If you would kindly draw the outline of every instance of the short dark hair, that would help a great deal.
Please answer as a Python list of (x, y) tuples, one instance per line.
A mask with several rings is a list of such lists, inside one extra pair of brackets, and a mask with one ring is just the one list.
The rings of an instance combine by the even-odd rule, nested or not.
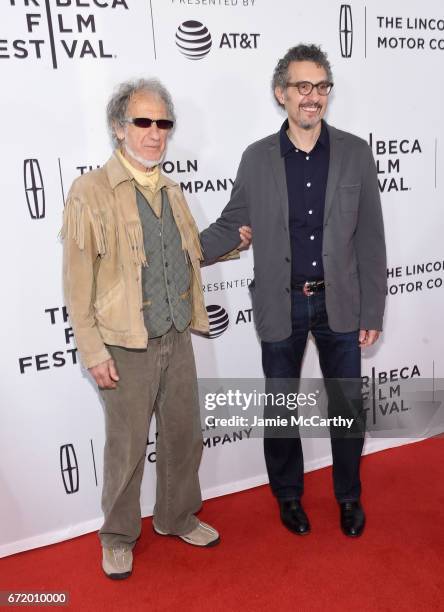
[(329, 81), (333, 81), (331, 66), (326, 53), (321, 50), (320, 46), (303, 44), (300, 44), (289, 49), (283, 58), (279, 59), (273, 74), (272, 83), (273, 93), (276, 87), (285, 88), (288, 80), (288, 68), (290, 63), (296, 61), (310, 61), (325, 69)]

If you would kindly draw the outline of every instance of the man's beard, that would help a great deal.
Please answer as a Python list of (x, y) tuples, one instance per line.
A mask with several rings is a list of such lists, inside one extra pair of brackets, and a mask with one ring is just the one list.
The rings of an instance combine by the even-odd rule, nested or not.
[(126, 143), (123, 144), (124, 148), (128, 155), (129, 155), (135, 160), (146, 168), (147, 170), (152, 169), (161, 163), (164, 157), (165, 152), (161, 155), (159, 159), (155, 160), (148, 160), (142, 157), (137, 155)]

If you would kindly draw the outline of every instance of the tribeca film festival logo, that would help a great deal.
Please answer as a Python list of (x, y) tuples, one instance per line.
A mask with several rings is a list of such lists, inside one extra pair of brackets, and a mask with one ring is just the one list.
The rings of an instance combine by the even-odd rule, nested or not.
[(373, 134), (369, 133), (369, 144), (374, 154), (376, 163), (378, 178), (379, 189), (381, 193), (410, 191), (411, 187), (407, 185), (405, 177), (400, 174), (401, 170), (401, 157), (405, 158), (408, 156), (418, 155), (423, 153), (421, 145), (418, 139), (398, 138), (400, 139), (374, 139)]
[(79, 491), (79, 471), (77, 458), (73, 444), (65, 444), (60, 447), (60, 468), (64, 487), (67, 494), (72, 494)]
[(351, 6), (348, 4), (342, 4), (340, 8), (339, 27), (339, 32), (341, 55), (344, 58), (349, 58), (352, 56), (353, 42), (353, 27)]
[(370, 420), (372, 427), (376, 426), (380, 420), (392, 416), (399, 416), (403, 413), (407, 412), (411, 409), (402, 393), (402, 381), (406, 381), (414, 378), (421, 377), (421, 373), (417, 364), (411, 366), (404, 366), (385, 371), (376, 372), (376, 368), (372, 367), (371, 376), (362, 376), (362, 397), (364, 401), (368, 400), (367, 404), (364, 409), (369, 413)]
[(37, 159), (26, 159), (24, 162), (23, 172), (24, 178), (24, 186), (28, 208), (31, 218), (37, 220), (45, 217), (45, 193), (41, 170)]
[[(193, 60), (203, 59), (210, 51), (212, 47), (213, 41), (212, 35), (206, 26), (199, 21), (189, 20), (179, 25), (176, 32), (175, 39), (178, 50), (187, 58)], [(219, 49), (253, 50), (258, 48), (259, 33), (249, 33), (231, 32), (222, 34), (218, 44)]]
[(43, 311), (49, 316), (50, 324), (55, 325), (58, 323), (64, 325), (64, 330), (65, 347), (61, 350), (42, 352), (32, 355), (22, 356), (18, 358), (18, 364), (21, 375), (30, 372), (40, 372), (55, 368), (59, 368), (68, 365), (75, 365), (78, 363), (77, 356), (77, 347), (71, 347), (74, 336), (72, 329), (68, 322), (68, 313), (66, 307), (57, 307), (47, 308)]
[[(24, 10), (24, 30), (18, 34), (17, 38), (5, 39), (0, 39), (0, 58), (34, 59), (39, 61), (49, 54), (51, 59), (53, 68), (57, 70), (60, 57), (71, 59), (91, 58), (96, 59), (107, 59), (115, 57), (109, 50), (104, 40), (98, 37), (96, 17), (100, 9), (123, 9), (128, 10), (127, 0), (1, 0), (10, 5), (11, 9), (19, 9)], [(94, 9), (94, 12), (83, 13), (81, 9)]]

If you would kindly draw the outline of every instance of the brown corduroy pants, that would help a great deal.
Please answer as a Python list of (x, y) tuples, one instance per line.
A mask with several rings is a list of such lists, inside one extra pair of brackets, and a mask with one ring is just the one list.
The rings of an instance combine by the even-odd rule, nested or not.
[(105, 521), (98, 534), (103, 546), (110, 548), (120, 545), (134, 546), (141, 530), (140, 489), (144, 469), (149, 425), (154, 409), (158, 434), (156, 444), (156, 502), (154, 510), (154, 522), (159, 529), (170, 534), (183, 535), (197, 527), (198, 521), (194, 514), (202, 504), (198, 472), (202, 451), (202, 442), (195, 362), (189, 329), (180, 333), (173, 327), (164, 336), (150, 340), (146, 350), (135, 350), (112, 346), (107, 347), (115, 361), (120, 379), (115, 390), (100, 390), (105, 404), (105, 422), (106, 432), (102, 504)]

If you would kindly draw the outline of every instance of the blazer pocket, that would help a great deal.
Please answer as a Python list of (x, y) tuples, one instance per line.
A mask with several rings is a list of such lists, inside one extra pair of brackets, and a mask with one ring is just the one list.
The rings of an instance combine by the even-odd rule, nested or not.
[(341, 185), (339, 188), (339, 193), (341, 210), (345, 212), (356, 212), (359, 206), (359, 201), (361, 188), (361, 184), (355, 184), (353, 185)]

